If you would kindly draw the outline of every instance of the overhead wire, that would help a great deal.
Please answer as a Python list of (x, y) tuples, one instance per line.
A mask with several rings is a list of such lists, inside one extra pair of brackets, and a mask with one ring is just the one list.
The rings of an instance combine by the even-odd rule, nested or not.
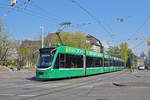
[(146, 17), (146, 18), (142, 24), (137, 28), (133, 34), (132, 33), (128, 39), (129, 40), (131, 40), (133, 37), (134, 36), (137, 34), (138, 34), (138, 33), (144, 26), (150, 19), (150, 16)]
[[(19, 12), (24, 13), (28, 15), (39, 17), (43, 19), (49, 20), (48, 16), (47, 15), (47, 14), (44, 16), (41, 14), (37, 12), (31, 10), (27, 8), (25, 9), (18, 9), (23, 7), (19, 7), (24, 5), (20, 5), (12, 8), (11, 7), (7, 8), (6, 6), (7, 9)], [(78, 25), (73, 25), (75, 26), (71, 25), (73, 26), (71, 27), (76, 27)], [(92, 24), (90, 22), (86, 24)], [(85, 24), (86, 23), (81, 24), (84, 26)], [(45, 9), (39, 8), (43, 10), (42, 11)], [(48, 13), (46, 10), (45, 13)], [(81, 26), (81, 25), (80, 24), (80, 26)]]
[[(58, 20), (56, 21), (64, 20), (64, 19), (60, 17), (53, 14), (52, 16), (52, 13), (50, 17), (50, 13), (48, 11), (34, 3), (33, 0), (28, 0), (24, 1), (22, 0), (22, 2), (18, 3), (19, 4), (14, 7), (11, 8), (15, 8), (19, 9), (20, 13), (22, 11), (28, 10), (26, 11), (38, 14), (38, 16), (42, 16), (48, 18), (49, 19)], [(39, 9), (40, 9), (41, 12), (42, 10), (43, 16), (40, 11), (39, 13), (29, 9), (27, 9), (27, 7), (30, 3), (31, 6), (29, 7), (33, 6), (31, 7), (35, 7)], [(38, 9), (38, 11), (39, 11), (39, 10)]]
[[(18, 4), (14, 7), (17, 8), (24, 10), (30, 3), (33, 3), (31, 1), (33, 0), (29, 0), (25, 1), (21, 0), (20, 1), (16, 3)], [(18, 3), (22, 1), (24, 3)]]
[(137, 49), (141, 46), (143, 46), (141, 45), (145, 42), (142, 41), (136, 45), (130, 49), (133, 49), (131, 50), (138, 51), (136, 49), (140, 50), (141, 49)]
[(62, 20), (64, 21), (65, 19), (59, 16), (55, 15), (51, 13), (45, 9), (34, 3), (34, 4), (31, 5), (37, 8), (38, 8), (46, 14), (51, 15), (52, 15), (59, 20), (63, 21)]
[[(33, 2), (33, 0), (28, 0), (23, 2), (23, 3), (21, 3), (15, 6), (17, 8), (22, 10), (26, 10), (27, 6), (30, 4), (32, 7), (35, 7), (42, 11), (42, 13), (45, 13), (46, 14), (46, 16), (48, 16), (54, 19), (54, 20), (59, 20), (60, 21), (60, 20), (64, 20), (62, 17), (60, 17), (51, 13), (51, 14), (49, 13), (50, 12), (45, 9), (39, 6), (39, 5), (35, 4), (35, 2)], [(29, 10), (29, 9), (28, 9)], [(49, 15), (50, 15), (50, 16)]]
[[(147, 17), (146, 17), (143, 23), (136, 29), (134, 33), (130, 35), (130, 36), (127, 40), (127, 41), (136, 40), (140, 40), (137, 38), (134, 39), (133, 37), (137, 35), (139, 32), (150, 19), (150, 16), (149, 16)], [(132, 48), (133, 49), (137, 48), (137, 46), (142, 45), (140, 44), (144, 43), (142, 40), (141, 42), (137, 44), (137, 45)]]
[(102, 27), (105, 32), (108, 33), (109, 33), (110, 38), (112, 33), (113, 33), (110, 29), (110, 31), (103, 25), (101, 21), (88, 10), (81, 5), (80, 3), (75, 0), (71, 0), (71, 2), (75, 4), (81, 9), (88, 14), (91, 18), (97, 22), (98, 25), (99, 23), (100, 27)]
[[(87, 33), (89, 34), (90, 33), (86, 30), (88, 29), (86, 29), (82, 26), (86, 26), (93, 23), (89, 22), (87, 23), (85, 23), (72, 25), (70, 27), (83, 30)], [(100, 34), (96, 32), (95, 34), (100, 35)], [(101, 35), (102, 38), (105, 38), (103, 37), (105, 36)]]
[(47, 15), (42, 14), (38, 12), (36, 12), (26, 8), (25, 12), (26, 11), (27, 11), (31, 13), (35, 14), (39, 16), (41, 16), (47, 19), (51, 22), (50, 18), (51, 19), (53, 20), (54, 23), (54, 19), (56, 23), (58, 20), (54, 18), (51, 18)]
[[(31, 16), (38, 17), (43, 20), (50, 20), (45, 18), (44, 18), (41, 16), (36, 15), (30, 12), (25, 12), (24, 10), (24, 12), (17, 10), (19, 9), (13, 8), (13, 9), (9, 7), (2, 7), (5, 8), (10, 11), (13, 10), (13, 13), (17, 13), (15, 12), (19, 13), (18, 12)], [(48, 21), (45, 22), (49, 23)], [(23, 33), (22, 35), (24, 35)], [(1, 8), (1, 7), (0, 6), (0, 8)], [(50, 24), (51, 24), (52, 23), (50, 23)]]
[[(2, 6), (0, 5), (0, 7), (8, 10), (7, 13), (10, 13), (11, 11), (21, 12), (21, 13), (24, 13), (31, 16), (35, 16), (45, 20), (47, 20), (48, 23), (52, 22), (50, 19), (52, 19), (53, 21), (56, 20), (56, 19), (51, 18), (47, 14), (43, 14), (31, 10), (33, 10), (27, 9), (27, 8), (23, 10), (23, 9), (20, 9), (20, 7), (19, 6), (12, 7), (8, 5), (7, 6)], [(55, 24), (56, 24), (56, 21)], [(58, 21), (58, 20), (57, 21)], [(49, 22), (48, 21), (49, 21)], [(54, 22), (53, 23), (54, 23)]]
[[(14, 9), (10, 8), (6, 8), (5, 6), (6, 9), (13, 10), (13, 12), (17, 12), (24, 13), (31, 16), (35, 16), (45, 20), (49, 20), (48, 18), (41, 16), (43, 15), (38, 15), (37, 13), (37, 15), (32, 12), (30, 10), (22, 11), (18, 10), (20, 9), (12, 8)], [(2, 8), (3, 8), (3, 7), (2, 6)]]

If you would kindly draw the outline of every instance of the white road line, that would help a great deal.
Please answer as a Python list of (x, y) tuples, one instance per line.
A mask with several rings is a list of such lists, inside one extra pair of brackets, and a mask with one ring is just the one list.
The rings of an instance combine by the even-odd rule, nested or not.
[(13, 94), (0, 94), (0, 96), (23, 96), (28, 97), (37, 96), (35, 95), (25, 95)]

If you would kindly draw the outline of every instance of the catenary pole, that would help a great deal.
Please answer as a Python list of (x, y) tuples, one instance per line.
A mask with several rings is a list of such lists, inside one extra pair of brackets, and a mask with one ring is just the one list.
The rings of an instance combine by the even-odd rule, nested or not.
[(40, 26), (41, 32), (41, 39), (42, 43), (41, 44), (43, 49), (44, 47), (44, 26), (42, 25)]

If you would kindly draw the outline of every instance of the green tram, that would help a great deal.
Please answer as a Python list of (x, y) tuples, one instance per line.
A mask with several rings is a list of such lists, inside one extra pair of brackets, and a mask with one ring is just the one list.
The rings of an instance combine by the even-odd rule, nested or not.
[(57, 79), (62, 78), (75, 77), (92, 75), (102, 73), (112, 72), (116, 71), (120, 71), (124, 69), (123, 65), (123, 60), (115, 57), (109, 56), (109, 55), (97, 52), (80, 49), (67, 46), (60, 46), (56, 47), (44, 48), (39, 49), (40, 54), (39, 54), (37, 67), (36, 70), (36, 78), (43, 79)]

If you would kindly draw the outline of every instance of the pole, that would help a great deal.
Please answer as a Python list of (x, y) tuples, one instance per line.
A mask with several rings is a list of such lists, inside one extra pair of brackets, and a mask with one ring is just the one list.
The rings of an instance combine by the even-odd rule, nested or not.
[(132, 73), (134, 71), (135, 65), (134, 59), (134, 55), (132, 53)]
[(58, 37), (60, 44), (60, 45), (64, 45), (60, 37), (60, 32), (62, 31), (58, 31), (57, 33), (56, 31), (56, 34)]
[(103, 68), (103, 73), (105, 71), (105, 67), (104, 69), (105, 65), (104, 53), (103, 52), (103, 56), (102, 60), (103, 60), (102, 64)]
[(83, 61), (84, 74), (85, 77), (86, 75), (86, 50), (84, 50)]
[(43, 49), (44, 47), (44, 26), (42, 25), (40, 26), (41, 32), (41, 39), (42, 43), (41, 44)]
[(0, 49), (0, 65), (2, 65), (2, 61), (1, 56), (2, 55), (1, 52), (1, 47)]
[(2, 26), (0, 24), (0, 34), (2, 31)]

